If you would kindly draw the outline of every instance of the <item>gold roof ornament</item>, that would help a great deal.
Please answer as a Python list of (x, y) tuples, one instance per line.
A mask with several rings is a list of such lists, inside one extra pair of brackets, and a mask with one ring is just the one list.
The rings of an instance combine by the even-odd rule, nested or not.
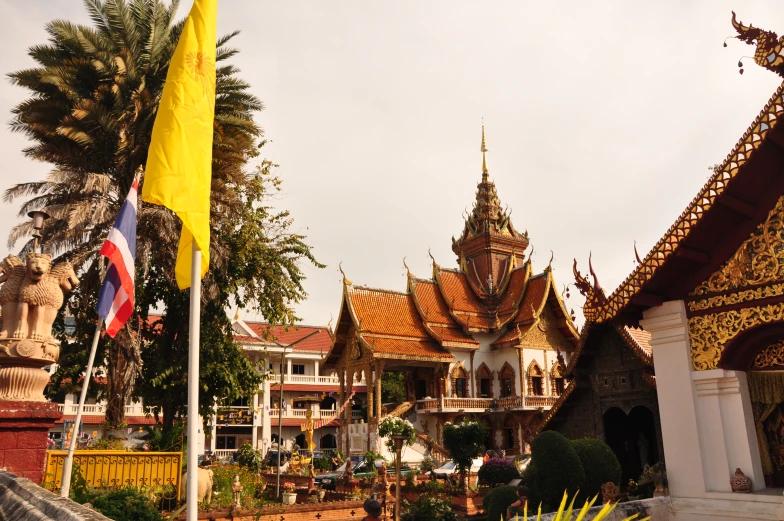
[(353, 285), (352, 281), (348, 279), (345, 273), (342, 268), (342, 262), (340, 262), (339, 265), (339, 270), (343, 277), (343, 283), (346, 285)]
[(486, 143), (484, 124), (482, 124), (482, 136), (481, 147), (480, 151), (482, 152), (482, 170), (483, 178), (487, 177), (489, 173), (486, 156), (487, 151), (488, 151)]

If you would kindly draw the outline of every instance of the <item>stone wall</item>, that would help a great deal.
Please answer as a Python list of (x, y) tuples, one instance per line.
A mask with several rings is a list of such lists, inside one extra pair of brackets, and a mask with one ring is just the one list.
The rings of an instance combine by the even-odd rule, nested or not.
[(18, 521), (43, 521), (47, 520), (66, 521), (112, 521), (106, 517), (85, 506), (78, 504), (67, 498), (62, 498), (45, 489), (40, 487), (28, 479), (18, 477), (6, 471), (0, 470), (0, 519)]
[[(650, 499), (620, 503), (610, 514), (605, 521), (620, 521), (631, 515), (639, 514), (638, 519), (651, 515), (651, 521), (669, 521), (669, 513), (670, 497), (659, 497)], [(586, 519), (591, 520), (603, 507), (601, 505), (589, 509)], [(555, 513), (542, 515), (542, 521), (552, 521), (555, 517)]]
[(40, 484), (43, 480), (48, 434), (49, 430), (62, 415), (57, 408), (57, 404), (45, 402), (13, 401), (0, 401), (0, 467)]

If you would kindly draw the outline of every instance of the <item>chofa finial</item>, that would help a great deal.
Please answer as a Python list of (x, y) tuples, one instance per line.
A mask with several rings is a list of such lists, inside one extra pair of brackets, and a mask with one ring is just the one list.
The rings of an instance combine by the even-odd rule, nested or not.
[(353, 285), (352, 281), (348, 279), (343, 269), (342, 268), (342, 260), (339, 264), (339, 270), (343, 277), (343, 283), (346, 285)]

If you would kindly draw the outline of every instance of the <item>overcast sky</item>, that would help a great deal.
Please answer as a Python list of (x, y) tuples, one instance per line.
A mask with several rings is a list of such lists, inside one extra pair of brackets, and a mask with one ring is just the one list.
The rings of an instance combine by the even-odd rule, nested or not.
[[(723, 49), (723, 39), (734, 34), (729, 18), (734, 7), (742, 21), (771, 30), (784, 30), (783, 2), (676, 1), (660, 2), (390, 1), (220, 1), (218, 32), (243, 31), (232, 43), (243, 51), (232, 60), (267, 108), (256, 117), (272, 143), (264, 151), (279, 165), (286, 195), (279, 202), (295, 217), (295, 230), (306, 234), (325, 270), (307, 269), (309, 299), (296, 307), (305, 324), (324, 325), (339, 312), (341, 293), (340, 261), (354, 284), (405, 290), (404, 255), (415, 276), (430, 277), (429, 247), (441, 266), (456, 267), (450, 239), (462, 231), (464, 209), (470, 208), (481, 173), (480, 126), (484, 117), (489, 151), (488, 164), (502, 203), (510, 207), (515, 228), (528, 231), (535, 250), (534, 269), (541, 272), (554, 250), (554, 273), (559, 287), (572, 282), (571, 264), (574, 256), (585, 269), (590, 250), (602, 285), (610, 291), (634, 269), (634, 240), (643, 257), (674, 221), (710, 175), (709, 166), (722, 162), (780, 83), (780, 78), (745, 58), (745, 74), (738, 74), (737, 59), (754, 54), (751, 47), (731, 38)], [(0, 0), (2, 73), (32, 66), (27, 47), (45, 42), (44, 23), (59, 17), (87, 24), (85, 10), (79, 0)], [(11, 108), (25, 98), (25, 90), (0, 82), (2, 192), (16, 182), (42, 180), (50, 167), (22, 157), (25, 138), (8, 130)], [(17, 219), (17, 205), (0, 204), (0, 255), (8, 254), (4, 239)], [(574, 290), (567, 304), (580, 314), (581, 300)], [(191, 2), (185, 0), (179, 14), (186, 15)]]

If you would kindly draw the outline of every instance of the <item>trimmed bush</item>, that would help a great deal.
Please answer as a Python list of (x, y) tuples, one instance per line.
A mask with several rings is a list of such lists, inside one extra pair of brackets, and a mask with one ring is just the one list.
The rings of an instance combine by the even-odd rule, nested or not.
[(580, 460), (585, 474), (585, 480), (582, 486), (576, 504), (581, 504), (593, 497), (601, 494), (601, 485), (610, 481), (620, 486), (622, 474), (621, 466), (615, 454), (609, 446), (601, 440), (588, 438), (570, 441)]
[(506, 519), (505, 517), (507, 508), (518, 499), (517, 491), (517, 487), (511, 486), (502, 486), (492, 489), (483, 499), (483, 507), (487, 514), (487, 520), (494, 520)]
[(427, 492), (420, 495), (417, 500), (412, 503), (408, 504), (408, 508), (402, 508), (401, 517), (402, 521), (457, 521), (457, 517), (453, 509), (451, 500), (448, 496)]
[(585, 472), (579, 457), (571, 443), (560, 433), (553, 431), (546, 431), (536, 436), (531, 445), (531, 462), (525, 472), (525, 479), (530, 491), (532, 501), (528, 504), (537, 505), (540, 501), (543, 506), (543, 511), (551, 511), (559, 505), (565, 490), (571, 496), (575, 494), (585, 481)]
[(115, 521), (163, 521), (164, 519), (155, 506), (150, 498), (138, 489), (129, 487), (118, 490), (110, 490), (92, 491), (89, 501), (93, 508), (105, 516)]
[(492, 487), (500, 484), (503, 485), (509, 483), (510, 480), (520, 477), (517, 469), (513, 463), (502, 458), (491, 458), (479, 468), (478, 475), (480, 482), (485, 483)]

